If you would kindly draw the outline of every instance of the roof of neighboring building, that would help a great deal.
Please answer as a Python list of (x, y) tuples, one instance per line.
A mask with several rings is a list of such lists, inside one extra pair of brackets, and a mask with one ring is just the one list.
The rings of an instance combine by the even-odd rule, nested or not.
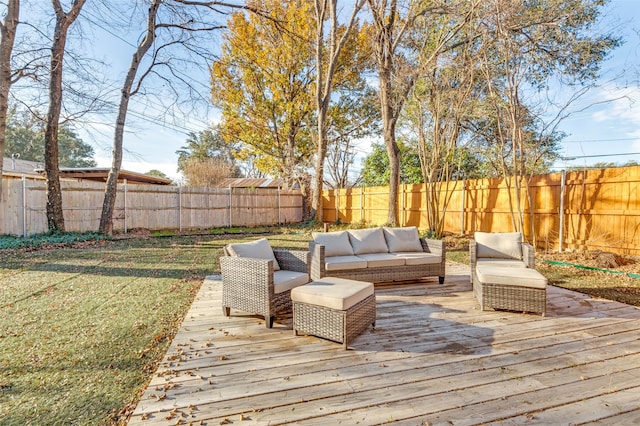
[(281, 188), (285, 185), (282, 179), (264, 178), (227, 178), (220, 182), (217, 186), (219, 187), (226, 188), (230, 187), (237, 188)]
[[(106, 182), (111, 168), (97, 168), (60, 168), (60, 177), (90, 180), (102, 182)], [(120, 170), (118, 176), (118, 181), (121, 182), (127, 181), (127, 183), (138, 184), (171, 185), (172, 181), (168, 179), (125, 170)], [(44, 169), (36, 169), (40, 173), (44, 173)]]
[[(40, 176), (44, 175), (44, 165), (38, 162), (9, 158), (3, 158), (3, 173), (12, 174), (24, 174)], [(104, 168), (91, 167), (87, 168), (60, 168), (60, 178), (92, 180), (93, 181), (106, 182), (110, 168)], [(127, 183), (140, 184), (171, 185), (172, 180), (124, 170), (120, 170), (117, 181), (122, 182), (126, 179)]]
[(5, 157), (3, 160), (3, 172), (10, 172), (22, 174), (30, 174), (37, 175), (36, 169), (44, 167), (42, 163), (31, 161), (26, 160), (22, 160), (18, 158), (9, 158)]

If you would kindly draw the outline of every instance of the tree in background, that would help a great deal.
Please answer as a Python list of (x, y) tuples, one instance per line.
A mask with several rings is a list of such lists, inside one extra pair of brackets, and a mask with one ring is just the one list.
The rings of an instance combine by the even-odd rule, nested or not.
[(285, 2), (268, 0), (260, 3), (267, 10), (266, 17), (254, 14), (234, 13), (229, 20), (220, 57), (211, 65), (212, 103), (221, 109), (222, 117), (220, 131), (226, 141), (238, 141), (242, 146), (237, 158), (245, 161), (253, 158), (258, 169), (264, 173), (283, 178), (286, 186), (290, 188), (297, 182), (306, 195), (309, 188), (309, 171), (314, 150), (312, 136), (315, 86), (314, 53), (310, 41), (314, 35), (313, 6), (311, 2), (299, 0)]
[(232, 177), (237, 177), (237, 168), (229, 162), (219, 157), (212, 157), (208, 158), (189, 158), (184, 162), (182, 172), (186, 181), (184, 186), (197, 187), (217, 187), (225, 179)]
[(166, 174), (161, 171), (156, 169), (152, 169), (145, 173), (144, 174), (148, 176), (156, 177), (170, 180), (170, 179)]
[[(27, 111), (19, 111), (13, 106), (8, 113), (6, 140), (6, 149), (7, 157), (17, 153), (20, 159), (25, 160), (45, 163), (45, 123)], [(63, 123), (58, 130), (59, 163), (60, 167), (77, 168), (96, 166), (93, 147), (82, 140), (68, 123)]]
[[(522, 202), (523, 195), (527, 197), (529, 206), (533, 205), (528, 186), (529, 173), (540, 165), (554, 151), (559, 134), (545, 124), (545, 117), (537, 112), (531, 102), (536, 92), (548, 87), (555, 78), (566, 87), (574, 87), (578, 90), (596, 79), (602, 62), (610, 50), (618, 46), (620, 40), (607, 34), (595, 34), (592, 30), (598, 20), (603, 4), (602, 0), (548, 0), (531, 3), (514, 2), (506, 0), (493, 0), (483, 10), (480, 29), (481, 46), (479, 67), (482, 73), (482, 89), (486, 116), (490, 119), (491, 139), (485, 142), (496, 147), (497, 163), (508, 188), (514, 230), (524, 232), (525, 207)], [(483, 132), (486, 126), (477, 126)]]
[(59, 151), (58, 138), (63, 94), (62, 90), (63, 68), (67, 37), (69, 27), (75, 22), (86, 0), (74, 0), (68, 12), (65, 12), (59, 0), (51, 0), (56, 16), (55, 27), (51, 51), (49, 90), (49, 98), (45, 132), (45, 161), (46, 183), (46, 206), (48, 227), (49, 231), (65, 232), (62, 204), (62, 195), (59, 174)]
[[(7, 8), (3, 19), (0, 23), (0, 159), (5, 157), (5, 140), (7, 116), (9, 105), (9, 90), (11, 85), (16, 77), (13, 74), (11, 66), (11, 58), (15, 40), (16, 32), (19, 21), (20, 0), (9, 0), (7, 3)], [(2, 186), (0, 183), (0, 202), (2, 199)], [(0, 160), (0, 176), (2, 176), (2, 161)]]
[(186, 144), (177, 151), (178, 157), (178, 169), (186, 179), (186, 186), (199, 187), (215, 187), (224, 179), (231, 177), (238, 177), (242, 176), (240, 168), (237, 164), (235, 157), (237, 150), (236, 144), (226, 142), (222, 137), (217, 126), (197, 133), (190, 132)]
[[(390, 173), (389, 160), (385, 145), (374, 143), (372, 147), (372, 152), (364, 159), (361, 174), (361, 179), (364, 186), (388, 186)], [(418, 184), (423, 183), (420, 160), (415, 147), (404, 143), (402, 140), (398, 140), (397, 145), (401, 154), (400, 173), (400, 184)]]
[[(400, 161), (401, 153), (396, 140), (396, 127), (408, 96), (418, 76), (424, 72), (424, 67), (436, 59), (441, 52), (450, 48), (449, 44), (458, 32), (467, 22), (466, 10), (456, 11), (467, 3), (472, 6), (476, 3), (461, 1), (453, 5), (446, 1), (419, 2), (391, 0), (367, 0), (371, 14), (371, 24), (369, 28), (376, 62), (379, 87), (379, 97), (383, 131), (383, 137), (389, 159), (389, 199), (387, 224), (398, 225), (398, 186), (400, 182)], [(436, 40), (425, 37), (419, 41), (424, 47), (416, 49), (415, 40), (407, 40), (417, 22), (424, 20), (428, 22), (441, 15), (445, 15), (452, 20), (450, 25), (443, 27), (444, 31)]]
[(229, 143), (223, 139), (218, 127), (214, 126), (213, 128), (201, 131), (197, 133), (193, 132), (189, 132), (186, 144), (176, 151), (178, 155), (178, 171), (184, 173), (188, 161), (196, 159), (199, 160), (204, 160), (212, 158), (220, 159), (230, 164), (234, 177), (242, 176), (235, 157), (239, 149), (238, 144), (233, 143)]
[[(323, 213), (320, 207), (322, 200), (322, 191), (325, 178), (324, 168), (329, 144), (327, 133), (330, 105), (333, 94), (334, 77), (336, 77), (336, 71), (344, 70), (348, 71), (353, 70), (358, 76), (362, 70), (348, 64), (340, 64), (339, 60), (346, 57), (342, 52), (353, 29), (356, 23), (355, 18), (364, 4), (364, 0), (356, 0), (347, 23), (342, 26), (338, 26), (338, 19), (337, 0), (315, 0), (314, 4), (315, 30), (315, 62), (316, 76), (315, 89), (316, 123), (317, 127), (315, 164), (313, 180), (312, 213), (319, 222), (323, 222)], [(325, 27), (327, 21), (330, 33), (325, 41)], [(342, 165), (348, 164), (348, 156), (343, 158)], [(357, 49), (349, 49), (349, 53), (355, 54)], [(344, 75), (336, 78), (342, 78), (344, 84), (346, 79)], [(333, 160), (341, 158), (335, 156)], [(340, 179), (344, 181), (344, 176)]]

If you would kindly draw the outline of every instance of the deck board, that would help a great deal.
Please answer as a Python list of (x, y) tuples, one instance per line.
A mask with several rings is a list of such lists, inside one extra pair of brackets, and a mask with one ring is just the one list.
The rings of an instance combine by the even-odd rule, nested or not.
[(444, 285), (438, 285), (436, 278), (411, 283), (376, 285), (377, 312), (376, 329), (363, 332), (345, 352), (340, 344), (310, 336), (293, 337), (290, 318), (278, 319), (271, 330), (265, 328), (263, 319), (233, 310), (230, 319), (221, 315), (221, 282), (207, 278), (157, 372), (153, 376), (128, 424), (132, 425), (219, 424), (372, 424), (395, 423), (404, 425), (443, 424), (611, 424), (632, 423), (640, 417), (640, 309), (612, 301), (593, 299), (586, 295), (550, 286), (546, 316), (500, 311), (481, 311), (471, 292), (467, 266), (451, 264)]

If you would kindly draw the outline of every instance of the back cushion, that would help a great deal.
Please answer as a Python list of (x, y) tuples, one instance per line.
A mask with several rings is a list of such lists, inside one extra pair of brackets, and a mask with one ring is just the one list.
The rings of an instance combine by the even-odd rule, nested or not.
[(390, 252), (423, 252), (424, 250), (420, 241), (418, 231), (416, 227), (390, 228), (383, 228), (386, 241)]
[(317, 244), (324, 245), (325, 249), (325, 257), (342, 256), (350, 256), (354, 254), (348, 235), (346, 231), (335, 231), (333, 232), (328, 232), (324, 233), (318, 232), (313, 232), (312, 237)]
[(348, 232), (350, 241), (353, 248), (354, 254), (381, 253), (386, 253), (389, 251), (385, 240), (382, 228), (368, 228), (370, 229), (349, 230)]
[(272, 260), (273, 262), (274, 270), (279, 270), (280, 268), (276, 258), (266, 238), (263, 238), (253, 242), (231, 244), (227, 246), (229, 253), (233, 256), (249, 258)]
[(477, 248), (476, 257), (481, 258), (522, 259), (522, 236), (520, 232), (506, 233), (495, 233), (475, 232), (474, 238), (477, 243)]

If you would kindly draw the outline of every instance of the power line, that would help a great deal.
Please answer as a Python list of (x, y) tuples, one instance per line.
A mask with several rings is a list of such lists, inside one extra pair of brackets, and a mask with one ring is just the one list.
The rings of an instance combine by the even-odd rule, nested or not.
[(562, 143), (585, 143), (602, 142), (606, 142), (627, 141), (636, 141), (640, 140), (640, 138), (636, 137), (632, 137), (634, 138), (628, 138), (606, 139), (598, 139), (584, 140), (580, 140), (562, 141)]

